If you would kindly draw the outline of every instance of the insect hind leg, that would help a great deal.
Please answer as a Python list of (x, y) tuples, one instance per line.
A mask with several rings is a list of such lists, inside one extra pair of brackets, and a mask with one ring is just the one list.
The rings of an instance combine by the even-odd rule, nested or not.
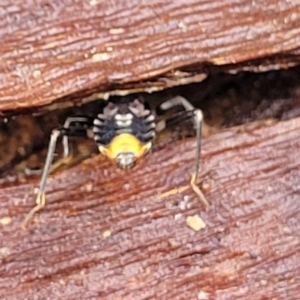
[(160, 106), (161, 109), (166, 110), (170, 109), (173, 107), (180, 105), (184, 107), (186, 111), (194, 110), (195, 108), (188, 100), (181, 96), (176, 96), (162, 103)]
[(45, 192), (46, 182), (53, 158), (54, 153), (56, 148), (57, 140), (62, 134), (63, 130), (56, 129), (52, 131), (52, 132), (49, 145), (48, 148), (46, 160), (42, 175), (42, 176), (39, 187), (37, 193), (36, 202), (36, 206), (32, 208), (28, 214), (26, 216), (21, 226), (25, 228), (28, 222), (33, 216), (34, 214), (44, 207), (46, 203)]
[(194, 169), (191, 176), (190, 184), (195, 193), (196, 193), (206, 207), (208, 208), (210, 205), (208, 201), (201, 190), (196, 184), (198, 178), (198, 174), (200, 165), (201, 153), (202, 132), (203, 118), (203, 114), (201, 110), (195, 107), (186, 99), (181, 96), (177, 96), (173, 98), (166, 101), (160, 105), (160, 109), (166, 110), (170, 109), (175, 106), (183, 106), (186, 112), (187, 117), (192, 117), (193, 122), (196, 132), (197, 145), (196, 150)]
[[(42, 174), (41, 180), (38, 189), (37, 188), (36, 206), (32, 208), (25, 218), (21, 225), (22, 228), (25, 228), (29, 220), (33, 217), (35, 213), (42, 209), (46, 203), (46, 198), (45, 194), (46, 184), (47, 178), (52, 164), (53, 158), (57, 143), (57, 140), (61, 137), (78, 136), (87, 135), (87, 129), (92, 122), (90, 118), (86, 117), (69, 117), (66, 121), (64, 127), (59, 129), (54, 129), (51, 134), (50, 141), (48, 148), (45, 164)], [(63, 147), (67, 144), (67, 148), (68, 149), (64, 148), (64, 154), (70, 155), (69, 154), (68, 138), (63, 141)], [(79, 126), (74, 126), (79, 123)]]
[(64, 134), (62, 139), (63, 149), (63, 157), (66, 158), (70, 155), (69, 141), (69, 137), (72, 136), (77, 136), (86, 135), (86, 132), (87, 128), (92, 126), (92, 122), (93, 122), (91, 118), (84, 116), (76, 116), (74, 117), (68, 117), (65, 122), (63, 126), (64, 130), (68, 132), (68, 134)]
[(208, 208), (210, 207), (210, 204), (199, 187), (196, 184), (198, 178), (199, 166), (200, 168), (201, 151), (202, 133), (203, 115), (202, 111), (199, 109), (195, 109), (194, 112), (194, 125), (196, 129), (196, 133), (197, 143), (195, 161), (195, 166), (194, 173), (192, 173), (192, 174), (190, 182), (191, 186), (196, 194), (197, 194), (205, 206)]

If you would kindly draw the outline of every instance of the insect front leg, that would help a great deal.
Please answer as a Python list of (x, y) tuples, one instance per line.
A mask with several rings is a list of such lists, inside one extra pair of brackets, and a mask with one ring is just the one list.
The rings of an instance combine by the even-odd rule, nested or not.
[(192, 118), (194, 126), (196, 130), (196, 134), (197, 144), (195, 158), (194, 170), (191, 176), (190, 184), (194, 191), (199, 197), (205, 206), (208, 208), (210, 205), (208, 201), (201, 190), (196, 184), (198, 178), (198, 174), (200, 165), (201, 153), (202, 132), (203, 118), (203, 114), (201, 110), (196, 108), (186, 99), (180, 96), (177, 96), (168, 100), (161, 104), (160, 109), (167, 110), (175, 106), (181, 105), (185, 110), (185, 115), (180, 114), (176, 120), (182, 120), (186, 118)]
[[(52, 164), (53, 158), (57, 143), (58, 138), (62, 137), (75, 136), (81, 136), (87, 134), (87, 129), (90, 125), (92, 121), (87, 117), (71, 117), (67, 119), (63, 128), (53, 130), (51, 135), (46, 158), (45, 165), (43, 170), (42, 175), (37, 194), (36, 201), (36, 206), (32, 208), (30, 212), (26, 216), (24, 220), (21, 225), (24, 229), (25, 228), (29, 220), (33, 217), (35, 213), (42, 209), (46, 203), (46, 198), (45, 194), (46, 184), (47, 178)], [(67, 150), (65, 147), (64, 150), (64, 154), (70, 155), (69, 154), (68, 138), (63, 143), (64, 147), (67, 145)]]

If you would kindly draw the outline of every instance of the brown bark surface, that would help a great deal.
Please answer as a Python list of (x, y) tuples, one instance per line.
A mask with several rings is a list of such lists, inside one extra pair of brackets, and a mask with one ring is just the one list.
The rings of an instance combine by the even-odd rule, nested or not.
[[(286, 67), (299, 62), (300, 34), (300, 1), (271, 0), (257, 1), (240, 0), (236, 1), (219, 0), (215, 1), (197, 0), (161, 1), (142, 2), (137, 0), (125, 1), (104, 1), (46, 0), (30, 1), (17, 0), (13, 2), (4, 0), (1, 2), (0, 19), (1, 55), (0, 72), (0, 110), (10, 110), (44, 105), (78, 92), (86, 96), (91, 96), (92, 91), (98, 91), (103, 98), (109, 94), (119, 94), (143, 90), (152, 91), (175, 85), (202, 80), (211, 71), (204, 66), (211, 65), (220, 66), (231, 65), (225, 71), (242, 69), (262, 71), (268, 68)], [(235, 64), (274, 55), (274, 60), (268, 61), (269, 67), (258, 61), (256, 66), (248, 63), (239, 67)], [(83, 101), (90, 101), (89, 97)]]
[[(224, 130), (204, 139), (202, 161), (199, 184), (203, 181), (204, 192), (213, 207), (207, 212), (190, 188), (185, 191), (162, 198), (163, 193), (187, 185), (194, 160), (195, 138), (179, 141), (151, 153), (134, 170), (126, 172), (116, 169), (102, 156), (93, 157), (68, 170), (50, 177), (47, 188), (48, 203), (25, 232), (19, 228), (20, 222), (34, 203), (33, 188), (39, 178), (26, 179), (22, 182), (2, 183), (0, 187), (1, 228), (0, 233), (0, 299), (175, 299), (256, 299), (298, 299), (300, 291), (299, 189), (300, 171), (299, 167), (300, 117), (288, 121), (274, 122), (259, 122)], [(186, 217), (200, 215), (207, 227), (197, 232), (187, 226)]]

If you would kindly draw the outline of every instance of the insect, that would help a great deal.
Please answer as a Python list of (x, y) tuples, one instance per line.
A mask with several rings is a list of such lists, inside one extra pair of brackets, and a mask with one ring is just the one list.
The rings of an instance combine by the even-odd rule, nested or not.
[[(165, 120), (158, 121), (156, 114), (150, 109), (148, 104), (143, 99), (136, 97), (128, 100), (125, 96), (122, 101), (114, 102), (108, 102), (102, 111), (94, 117), (82, 116), (69, 117), (66, 120), (63, 127), (52, 131), (46, 159), (36, 199), (36, 205), (26, 216), (22, 224), (24, 227), (35, 213), (42, 209), (46, 203), (46, 198), (45, 193), (47, 177), (51, 166), (58, 138), (62, 137), (64, 153), (65, 158), (69, 156), (69, 146), (68, 137), (73, 136), (86, 136), (88, 129), (92, 129), (93, 137), (99, 148), (99, 152), (115, 162), (119, 168), (128, 169), (134, 167), (138, 160), (145, 155), (151, 149), (157, 133), (165, 128)], [(187, 100), (179, 95), (162, 103), (159, 108), (164, 111), (166, 111), (176, 106), (181, 106), (185, 109), (179, 116), (183, 119), (191, 118), (194, 124), (196, 130), (197, 142), (194, 170), (192, 173), (190, 184), (205, 205), (209, 206), (208, 202), (203, 194), (196, 184), (200, 163), (202, 130), (203, 116), (201, 110), (196, 108)]]

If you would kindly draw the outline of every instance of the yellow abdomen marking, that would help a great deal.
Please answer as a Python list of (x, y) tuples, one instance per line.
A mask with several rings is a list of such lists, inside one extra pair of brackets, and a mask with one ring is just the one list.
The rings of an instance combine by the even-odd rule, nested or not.
[(99, 146), (99, 151), (111, 159), (115, 159), (120, 153), (133, 153), (136, 158), (138, 158), (142, 156), (152, 147), (152, 143), (150, 142), (144, 144), (138, 139), (133, 135), (128, 133), (122, 133), (113, 138), (113, 139), (109, 145), (109, 146), (105, 147), (103, 146)]

